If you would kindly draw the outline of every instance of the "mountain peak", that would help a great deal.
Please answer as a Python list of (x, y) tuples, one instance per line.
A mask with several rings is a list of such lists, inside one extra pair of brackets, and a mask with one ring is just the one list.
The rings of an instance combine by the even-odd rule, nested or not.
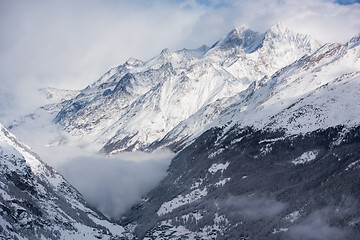
[(161, 55), (167, 55), (172, 54), (172, 51), (168, 48), (166, 48), (161, 51)]
[(360, 33), (359, 33), (356, 35), (352, 38), (351, 38), (349, 42), (351, 43), (355, 43), (360, 42)]
[(134, 66), (138, 66), (143, 64), (143, 62), (141, 60), (133, 58), (134, 57), (130, 57), (125, 63), (126, 65), (134, 67)]
[(262, 34), (254, 31), (250, 29), (247, 26), (243, 25), (239, 27), (233, 29), (221, 40), (216, 43), (213, 47), (218, 46), (222, 49), (229, 49), (235, 47), (240, 47), (244, 52), (248, 52), (252, 50), (250, 49), (256, 48), (253, 45), (258, 43), (259, 41), (258, 40), (262, 38)]
[(289, 31), (289, 28), (282, 22), (278, 22), (278, 23), (270, 28), (269, 32), (272, 32), (278, 34), (282, 34), (286, 32), (287, 31)]
[(246, 30), (250, 30), (249, 29), (246, 25), (241, 25), (240, 27), (236, 27), (231, 30), (228, 35), (229, 36), (238, 36), (245, 32)]

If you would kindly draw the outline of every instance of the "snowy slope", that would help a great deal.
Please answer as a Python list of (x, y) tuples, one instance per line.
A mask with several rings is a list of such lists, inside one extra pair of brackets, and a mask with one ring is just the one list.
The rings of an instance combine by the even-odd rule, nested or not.
[(242, 125), (252, 125), (258, 128), (268, 127), (275, 128), (284, 128), (290, 134), (309, 132), (323, 127), (323, 129), (341, 124), (351, 126), (359, 125), (360, 107), (359, 109), (360, 77), (360, 43), (358, 39), (354, 38), (345, 44), (326, 44), (310, 56), (304, 57), (273, 75), (269, 80), (260, 82), (258, 87), (248, 94), (246, 98), (236, 102), (233, 106), (228, 108), (219, 121), (230, 121), (234, 120)]
[(263, 77), (271, 75), (283, 67), (293, 62), (302, 56), (313, 52), (321, 46), (319, 42), (306, 35), (295, 33), (289, 29), (282, 23), (279, 23), (272, 27), (264, 34), (258, 33), (244, 27), (236, 28), (229, 33), (224, 39), (220, 41), (207, 52), (208, 57), (217, 62), (236, 77), (241, 78), (254, 79), (258, 80)]
[(0, 170), (1, 174), (0, 181), (0, 236), (5, 239), (112, 239), (116, 239), (123, 236), (124, 228), (118, 225), (109, 222), (106, 218), (89, 208), (81, 195), (59, 174), (50, 167), (44, 164), (34, 152), (28, 147), (17, 140), (17, 138), (0, 125)]
[(57, 103), (65, 101), (73, 98), (81, 92), (77, 90), (70, 90), (60, 89), (49, 87), (47, 88), (43, 88), (39, 89), (39, 92), (43, 94), (50, 103)]
[(171, 131), (159, 142), (154, 144), (153, 148), (160, 146), (171, 146), (176, 149), (186, 141), (191, 141), (190, 137), (195, 138), (198, 134), (214, 126), (232, 125), (236, 124), (242, 126), (253, 126), (259, 129), (263, 128), (284, 129), (290, 134), (305, 133), (321, 128), (323, 129), (341, 124), (349, 126), (356, 126), (360, 121), (360, 97), (360, 48), (359, 37), (355, 37), (345, 44), (326, 44), (311, 55), (302, 58), (290, 65), (280, 70), (270, 78), (264, 78), (251, 84), (246, 90), (232, 97), (219, 100), (203, 107), (197, 112), (182, 122)]
[(113, 153), (117, 151), (143, 149), (167, 135), (173, 128), (203, 107), (220, 99), (233, 96), (245, 89), (253, 82), (270, 75), (304, 55), (314, 52), (321, 44), (308, 36), (294, 33), (281, 23), (272, 28), (264, 34), (255, 32), (245, 28), (236, 28), (210, 48), (205, 46), (194, 50), (182, 50), (174, 52), (168, 49), (163, 50), (159, 55), (146, 62), (130, 58), (125, 64), (111, 70), (93, 84), (89, 86), (74, 98), (64, 103), (61, 111), (57, 115), (54, 121), (60, 124), (71, 134), (77, 136), (86, 136), (94, 145), (108, 153)]

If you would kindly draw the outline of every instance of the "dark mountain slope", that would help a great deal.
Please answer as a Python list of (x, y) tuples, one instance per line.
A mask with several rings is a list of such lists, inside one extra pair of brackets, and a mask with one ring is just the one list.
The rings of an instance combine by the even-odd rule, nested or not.
[(287, 136), (280, 131), (255, 130), (251, 128), (240, 128), (234, 127), (230, 130), (214, 128), (204, 133), (192, 144), (179, 153), (170, 166), (167, 176), (157, 188), (152, 191), (142, 203), (133, 207), (121, 223), (136, 225), (135, 233), (146, 239), (178, 239), (178, 237), (194, 239), (269, 239), (357, 239), (360, 235), (360, 188), (360, 127), (346, 129), (342, 125), (301, 135)]

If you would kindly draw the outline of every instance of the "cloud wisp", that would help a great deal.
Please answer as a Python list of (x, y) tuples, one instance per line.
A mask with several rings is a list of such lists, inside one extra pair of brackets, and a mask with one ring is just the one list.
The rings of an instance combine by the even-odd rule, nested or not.
[(249, 196), (245, 195), (237, 196), (231, 196), (224, 201), (223, 206), (231, 211), (232, 213), (247, 219), (256, 220), (264, 218), (269, 218), (273, 217), (277, 215), (286, 208), (286, 204), (277, 200), (270, 196), (262, 195), (257, 195), (256, 194)]
[(350, 229), (348, 224), (353, 217), (352, 215), (355, 213), (359, 203), (355, 200), (350, 198), (343, 198), (341, 204), (334, 205), (330, 205), (326, 207), (320, 209), (316, 209), (312, 212), (300, 222), (289, 228), (285, 235), (286, 239), (295, 240), (309, 239), (318, 240), (333, 240), (352, 239), (356, 239), (356, 234)]

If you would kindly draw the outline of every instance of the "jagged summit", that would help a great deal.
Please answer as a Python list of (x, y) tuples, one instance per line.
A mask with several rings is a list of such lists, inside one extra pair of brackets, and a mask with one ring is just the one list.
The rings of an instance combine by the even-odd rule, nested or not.
[(130, 57), (125, 63), (125, 65), (132, 67), (135, 67), (140, 66), (144, 64), (143, 61), (142, 61), (138, 59), (136, 59), (132, 57)]
[(248, 26), (243, 25), (242, 26), (233, 28), (226, 36), (225, 39), (231, 39), (240, 38), (238, 39), (242, 38), (244, 33), (249, 30), (252, 31), (252, 30), (247, 27)]
[(205, 46), (192, 50), (186, 49), (175, 51), (168, 49), (162, 50), (160, 54), (145, 62), (133, 59), (129, 59), (126, 63), (109, 71), (96, 82), (85, 89), (76, 97), (65, 103), (55, 118), (55, 122), (61, 124), (70, 134), (78, 136), (89, 136), (96, 147), (108, 153), (117, 151), (143, 149), (161, 139), (182, 121), (194, 114), (202, 107), (215, 102), (220, 99), (233, 96), (244, 90), (252, 83), (272, 74), (306, 54), (311, 54), (321, 45), (316, 41), (284, 29), (284, 25), (278, 24), (266, 33), (261, 33), (253, 31), (244, 26), (234, 29), (210, 48)]
[(254, 31), (245, 26), (240, 26), (242, 27), (235, 28), (229, 32), (226, 36), (215, 43), (210, 49), (219, 48), (223, 50), (231, 49), (235, 47), (237, 47), (242, 48), (244, 52), (249, 52), (257, 47), (253, 45), (259, 45), (262, 37), (262, 34)]
[(278, 23), (271, 27), (268, 31), (269, 32), (271, 32), (279, 34), (283, 34), (288, 31), (292, 31), (282, 22), (278, 22)]
[(354, 45), (359, 45), (360, 43), (360, 33), (358, 34), (351, 38), (351, 40), (347, 43)]
[(166, 56), (167, 55), (171, 55), (173, 52), (168, 48), (166, 48), (162, 50), (160, 54), (161, 55)]

